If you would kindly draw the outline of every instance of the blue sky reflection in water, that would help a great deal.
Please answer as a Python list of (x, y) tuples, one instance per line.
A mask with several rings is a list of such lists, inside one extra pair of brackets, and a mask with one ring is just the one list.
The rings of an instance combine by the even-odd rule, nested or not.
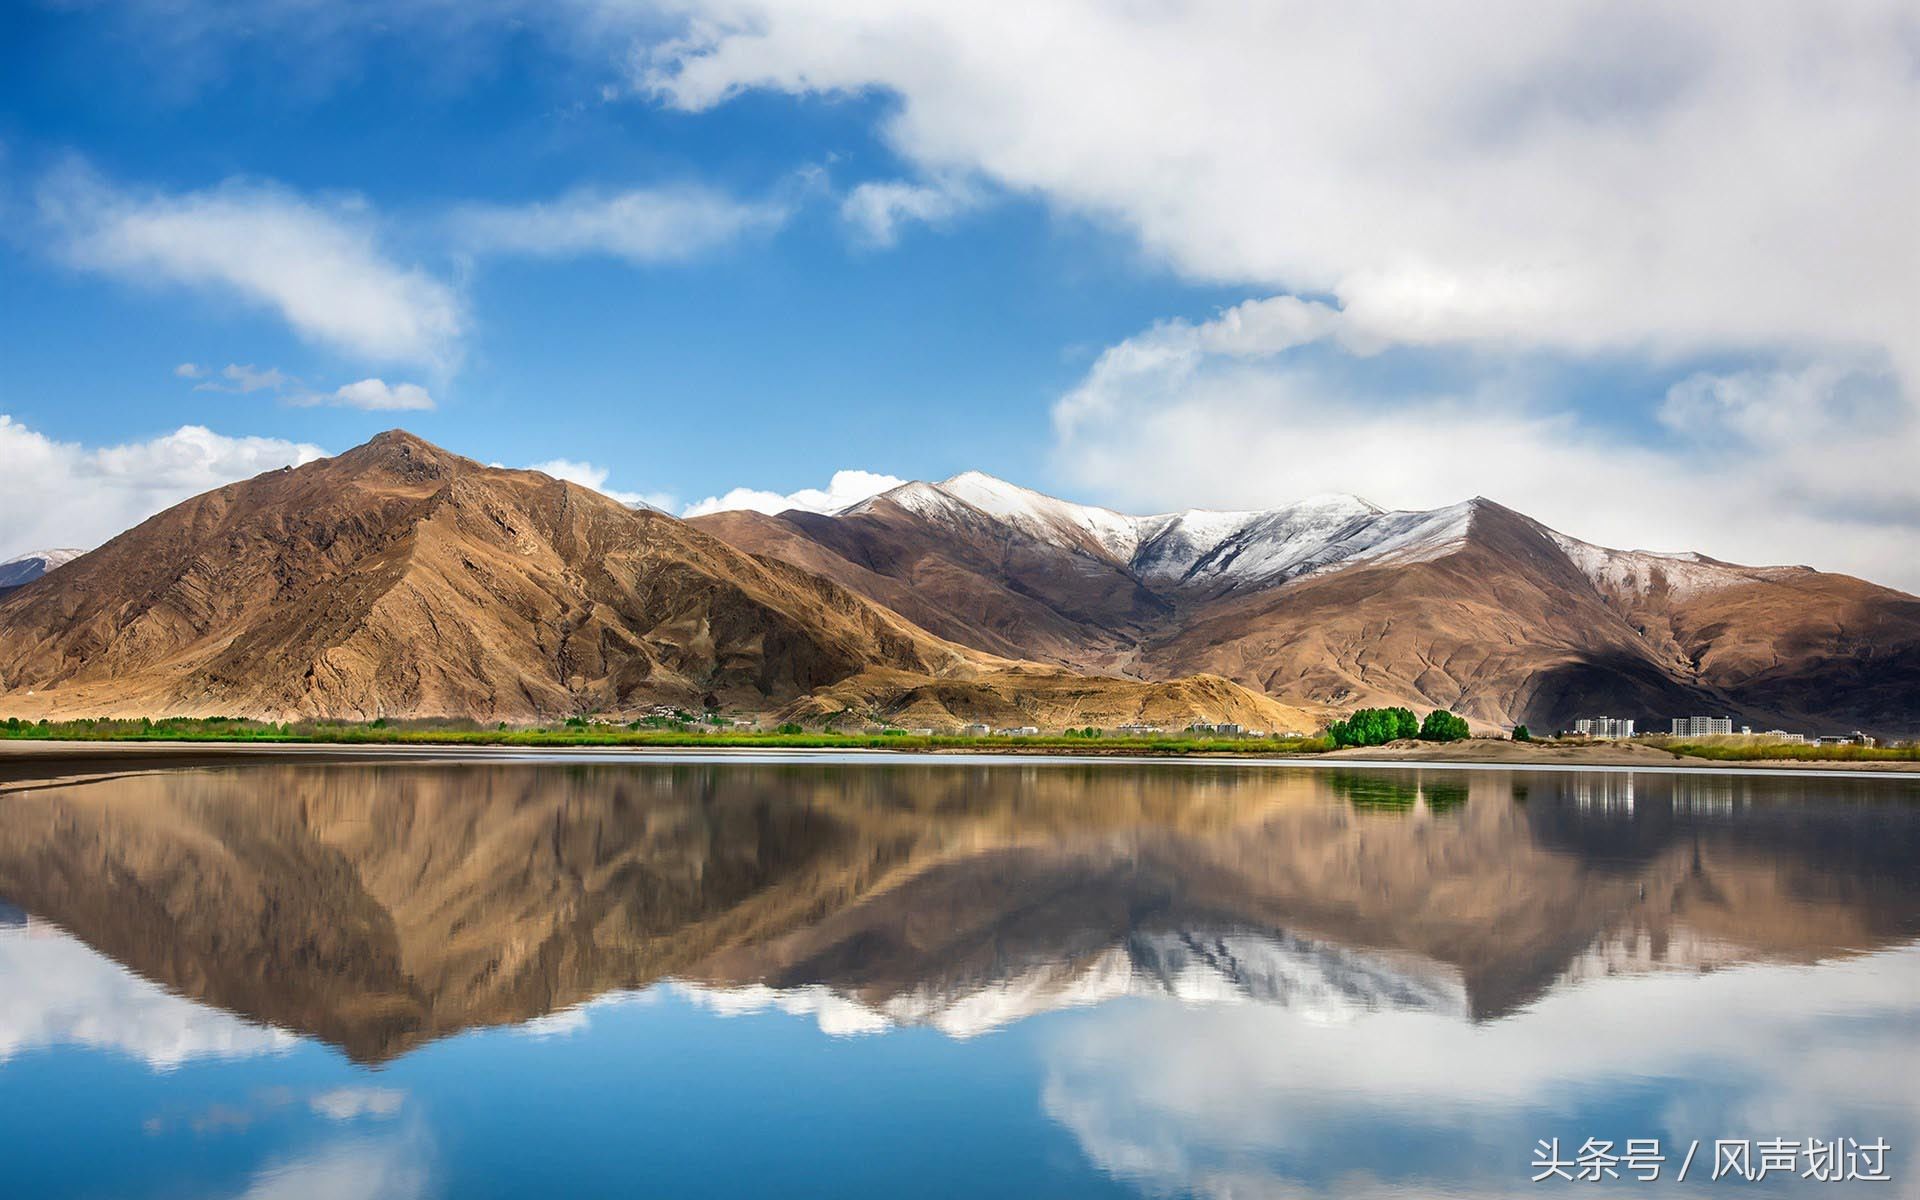
[[(1893, 1194), (1910, 1194), (1920, 1056), (1914, 786), (1903, 782), (1112, 767), (604, 767), (241, 767), (9, 793), (0, 815), (0, 1123), (9, 1131), (11, 1196), (956, 1195), (1540, 1195), (1526, 1180), (1535, 1139), (1752, 1137), (1885, 1137), (1895, 1148)], [(1771, 1195), (1774, 1182), (1702, 1185)]]

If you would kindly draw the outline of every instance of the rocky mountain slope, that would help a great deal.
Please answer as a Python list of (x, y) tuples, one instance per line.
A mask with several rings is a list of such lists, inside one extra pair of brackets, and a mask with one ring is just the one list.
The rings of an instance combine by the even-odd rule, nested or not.
[(1024, 664), (947, 643), (841, 586), (775, 559), (757, 559), (666, 514), (636, 509), (541, 473), (487, 467), (395, 430), (342, 455), (230, 485), (169, 509), (0, 602), (0, 710), (10, 715), (242, 714), (277, 718), (455, 716), (494, 721), (624, 712), (661, 702), (823, 715), (856, 705), (862, 713), (899, 710), (944, 724), (984, 718), (1014, 724), (1116, 723), (1192, 700), (1182, 717), (1294, 726), (1312, 719), (1222, 680), (1173, 683), (1081, 679), (1059, 668)]
[(726, 512), (693, 522), (742, 548), (803, 566), (875, 599), (949, 640), (997, 653), (1022, 653), (1084, 670), (1160, 679), (1204, 670), (1301, 706), (1346, 708), (1375, 702), (1451, 707), (1488, 726), (1525, 722), (1550, 729), (1599, 712), (1642, 719), (1707, 711), (1816, 733), (1860, 727), (1888, 734), (1920, 731), (1920, 597), (1803, 567), (1747, 568), (1696, 555), (1616, 551), (1577, 541), (1483, 498), (1424, 512), (1389, 512), (1351, 496), (1322, 496), (1265, 512), (1189, 512), (1138, 517), (1058, 500), (974, 472), (935, 484), (913, 482), (834, 514)]

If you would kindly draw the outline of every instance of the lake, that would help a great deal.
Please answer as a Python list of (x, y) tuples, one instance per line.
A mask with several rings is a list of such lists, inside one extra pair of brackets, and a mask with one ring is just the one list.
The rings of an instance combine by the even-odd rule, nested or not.
[[(0, 1116), (8, 1197), (1309, 1196), (1920, 1193), (1920, 780), (1771, 774), (923, 760), (238, 761), (234, 764), (0, 783)], [(1820, 1164), (1892, 1182), (1823, 1182)]]

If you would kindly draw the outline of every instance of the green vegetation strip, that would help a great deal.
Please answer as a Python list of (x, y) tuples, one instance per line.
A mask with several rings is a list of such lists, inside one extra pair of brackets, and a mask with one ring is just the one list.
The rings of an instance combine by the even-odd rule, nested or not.
[(261, 722), (235, 718), (136, 720), (86, 719), (56, 722), (26, 722), (13, 717), (0, 724), (0, 739), (87, 741), (162, 741), (377, 745), (496, 745), (522, 747), (612, 746), (700, 748), (724, 747), (922, 750), (970, 749), (1148, 754), (1232, 753), (1251, 754), (1315, 753), (1332, 748), (1326, 738), (1090, 737), (1081, 732), (1064, 736), (981, 737), (876, 733), (807, 732), (788, 725), (777, 731), (699, 731), (696, 725), (683, 729), (571, 723), (559, 726), (483, 728), (399, 725), (381, 721), (363, 724)]
[[(1336, 723), (1331, 737), (1216, 737), (1180, 735), (1117, 736), (1079, 729), (1048, 736), (931, 736), (900, 731), (845, 733), (784, 725), (772, 731), (749, 731), (698, 723), (647, 719), (622, 726), (574, 718), (561, 725), (476, 727), (470, 722), (272, 723), (241, 718), (83, 719), (56, 722), (0, 720), (0, 740), (143, 741), (371, 745), (495, 745), (517, 747), (599, 747), (950, 750), (1156, 755), (1219, 754), (1272, 755), (1324, 753), (1341, 745), (1377, 745), (1413, 734), (1426, 740), (1456, 740), (1466, 734), (1449, 723), (1437, 729), (1416, 724), (1407, 710), (1362, 710), (1357, 719)], [(1920, 744), (1889, 746), (1676, 742), (1656, 740), (1648, 743), (1675, 755), (1717, 761), (1920, 761)]]

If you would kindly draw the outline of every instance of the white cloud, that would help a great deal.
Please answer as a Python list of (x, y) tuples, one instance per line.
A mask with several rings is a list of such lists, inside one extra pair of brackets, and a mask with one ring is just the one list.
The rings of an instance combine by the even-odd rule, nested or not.
[(688, 518), (721, 511), (750, 510), (773, 514), (793, 509), (822, 513), (833, 512), (903, 484), (905, 480), (889, 475), (860, 470), (835, 471), (826, 489), (805, 488), (786, 494), (742, 487), (737, 487), (720, 496), (711, 496), (686, 506), (681, 515)]
[(780, 205), (741, 201), (710, 188), (688, 185), (607, 193), (591, 190), (573, 191), (553, 201), (519, 206), (472, 206), (457, 212), (453, 223), (459, 237), (470, 249), (492, 253), (555, 257), (609, 255), (640, 264), (685, 260), (754, 232), (774, 228), (785, 222), (788, 211)]
[[(1577, 537), (1626, 548), (1693, 549), (1736, 562), (1805, 562), (1913, 590), (1920, 589), (1920, 479), (1900, 464), (1920, 460), (1920, 419), (1885, 369), (1834, 360), (1762, 371), (1694, 375), (1674, 387), (1660, 410), (1658, 436), (1542, 401), (1528, 378), (1477, 367), (1465, 388), (1374, 394), (1353, 384), (1354, 350), (1376, 344), (1344, 314), (1325, 306), (1284, 297), (1242, 305), (1204, 323), (1166, 322), (1108, 349), (1054, 411), (1057, 465), (1064, 475), (1109, 500), (1134, 509), (1263, 507), (1323, 491), (1355, 492), (1390, 506), (1426, 508), (1483, 493)], [(1294, 352), (1318, 339), (1326, 343), (1318, 357), (1302, 358)]]
[(383, 252), (364, 206), (351, 200), (322, 205), (273, 184), (232, 180), (206, 191), (174, 193), (120, 189), (83, 167), (71, 166), (48, 176), (40, 190), (40, 210), (65, 258), (74, 265), (142, 284), (188, 286), (229, 295), (276, 313), (300, 335), (339, 350), (377, 360), (446, 366), (454, 357), (464, 321), (460, 301), (451, 288), (421, 270), (398, 265)]
[[(1911, 948), (1817, 966), (1746, 966), (1705, 974), (1682, 971), (1604, 977), (1558, 989), (1519, 1012), (1484, 1023), (1414, 1010), (1371, 1013), (1345, 1024), (1316, 1024), (1285, 1008), (1254, 1006), (1197, 1009), (1166, 1003), (1106, 1007), (1044, 1039), (1045, 1109), (1101, 1168), (1151, 1191), (1209, 1196), (1320, 1196), (1325, 1178), (1339, 1178), (1343, 1195), (1536, 1195), (1518, 1169), (1539, 1136), (1581, 1137), (1620, 1112), (1621, 1096), (1635, 1095), (1636, 1137), (1656, 1137), (1681, 1151), (1693, 1138), (1803, 1136), (1799, 1129), (1867, 1128), (1896, 1145), (1920, 1134), (1910, 1093), (1920, 1050), (1903, 1032), (1915, 1021), (1920, 954)], [(1373, 1158), (1382, 1181), (1333, 1175), (1370, 1145), (1393, 1145), (1406, 1151)]]
[(309, 1105), (314, 1112), (332, 1121), (346, 1121), (364, 1117), (379, 1119), (389, 1118), (398, 1114), (405, 1102), (407, 1094), (403, 1091), (378, 1087), (341, 1087), (317, 1094), (310, 1098)]
[(841, 215), (856, 231), (863, 241), (876, 246), (890, 246), (898, 240), (902, 225), (911, 221), (939, 226), (983, 201), (977, 189), (958, 178), (947, 178), (931, 183), (918, 183), (902, 180), (877, 181), (859, 184), (842, 200)]
[[(637, 57), (639, 82), (669, 103), (699, 111), (752, 88), (811, 94), (891, 93), (884, 137), (923, 176), (980, 179), (1129, 234), (1148, 256), (1186, 278), (1323, 300), (1258, 300), (1213, 323), (1163, 326), (1116, 347), (1059, 408), (1061, 472), (1127, 505), (1265, 504), (1328, 487), (1421, 506), (1484, 492), (1592, 539), (1694, 546), (1729, 558), (1803, 560), (1920, 587), (1915, 489), (1901, 465), (1920, 433), (1920, 157), (1910, 152), (1920, 93), (1908, 50), (1920, 40), (1920, 13), (1898, 0), (1813, 8), (1789, 3), (1628, 6), (1585, 0), (1544, 11), (1521, 0), (1413, 7), (1368, 2), (1325, 9), (1204, 2), (1140, 6), (1061, 0), (1041, 20), (1025, 9), (818, 0), (695, 0), (681, 36)], [(1754, 399), (1752, 379), (1684, 386), (1667, 405), (1668, 420), (1712, 391), (1724, 437), (1663, 441), (1632, 429), (1637, 412), (1582, 413), (1514, 378), (1541, 352), (1567, 360), (1600, 355), (1659, 365), (1702, 354), (1782, 365)], [(1370, 354), (1392, 346), (1451, 347), (1481, 356), (1480, 380), (1446, 394), (1361, 397), (1314, 357)], [(1284, 349), (1326, 343), (1294, 362)]]
[(219, 378), (208, 378), (206, 372), (189, 364), (182, 365), (193, 370), (188, 374), (181, 368), (176, 368), (176, 376), (205, 380), (196, 385), (195, 390), (246, 394), (261, 390), (278, 391), (291, 382), (291, 378), (277, 368), (260, 369), (251, 364), (229, 364), (219, 372)]
[(1902, 0), (1869, 0), (1840, 8), (1774, 3), (1621, 6), (1594, 0), (1541, 9), (1522, 0), (1417, 7), (1372, 2), (1326, 9), (1210, 2), (1142, 6), (1060, 0), (1041, 19), (1026, 8), (844, 0), (689, 0), (684, 34), (638, 56), (641, 83), (672, 104), (703, 110), (750, 88), (840, 95), (881, 88), (899, 99), (883, 130), (894, 149), (926, 173), (975, 175), (1129, 231), (1150, 253), (1190, 278), (1331, 296), (1364, 327), (1403, 342), (1482, 340), (1584, 349), (1826, 343), (1913, 355), (1920, 314), (1920, 158), (1910, 153), (1920, 82), (1910, 65), (1920, 17)]
[(191, 424), (150, 440), (96, 448), (54, 440), (0, 413), (0, 559), (53, 546), (94, 546), (182, 499), (267, 470), (302, 463), (325, 456), (318, 446), (265, 437), (229, 437)]
[(688, 981), (666, 985), (673, 993), (724, 1018), (746, 1016), (774, 1010), (796, 1016), (813, 1016), (822, 1033), (835, 1037), (854, 1037), (887, 1032), (895, 1026), (886, 1016), (819, 984), (778, 990), (761, 984), (736, 987), (712, 987)]
[(331, 392), (308, 391), (300, 380), (276, 368), (259, 368), (251, 364), (229, 364), (215, 376), (192, 364), (183, 364), (174, 371), (179, 377), (202, 380), (193, 390), (246, 394), (267, 390), (280, 396), (284, 403), (300, 407), (326, 406), (355, 408), (365, 411), (432, 411), (438, 406), (424, 386), (407, 382), (390, 384), (381, 378), (371, 377), (343, 385)]
[(424, 1126), (405, 1129), (397, 1135), (378, 1139), (357, 1137), (320, 1145), (298, 1155), (268, 1162), (253, 1176), (239, 1200), (339, 1200), (345, 1196), (363, 1200), (419, 1200), (439, 1193), (432, 1174), (433, 1147)]
[(0, 928), (0, 978), (7, 981), (7, 1003), (0, 1007), (0, 1064), (21, 1052), (48, 1047), (79, 1046), (113, 1050), (138, 1060), (155, 1070), (169, 1070), (192, 1060), (241, 1058), (284, 1051), (299, 1040), (292, 1035), (180, 997), (135, 974), (52, 926), (31, 922), (22, 926)]
[(617, 490), (606, 486), (610, 470), (585, 461), (560, 458), (532, 464), (528, 468), (596, 491), (630, 507), (649, 507), (668, 511), (674, 505), (674, 496), (660, 493), (642, 493)]
[(436, 408), (434, 400), (423, 386), (404, 382), (390, 385), (380, 378), (369, 378), (342, 386), (329, 396), (301, 402), (316, 402), (371, 411), (427, 411)]

